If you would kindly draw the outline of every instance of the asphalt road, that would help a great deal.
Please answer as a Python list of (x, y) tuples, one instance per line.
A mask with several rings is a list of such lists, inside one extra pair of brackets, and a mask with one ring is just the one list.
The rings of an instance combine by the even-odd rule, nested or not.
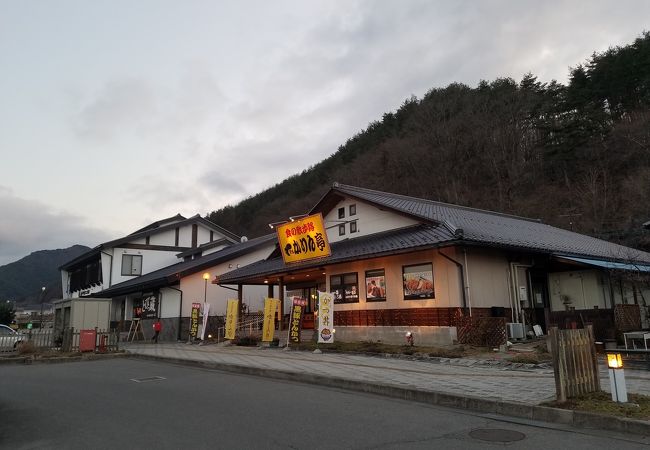
[(58, 364), (0, 366), (0, 448), (25, 449), (212, 449), (297, 448), (410, 449), (429, 448), (462, 449), (508, 448), (543, 449), (563, 448), (580, 449), (637, 449), (648, 444), (648, 440), (602, 432), (573, 432), (558, 426), (538, 426), (530, 422), (516, 421), (415, 403), (314, 386), (269, 380), (159, 362), (120, 358), (108, 360)]

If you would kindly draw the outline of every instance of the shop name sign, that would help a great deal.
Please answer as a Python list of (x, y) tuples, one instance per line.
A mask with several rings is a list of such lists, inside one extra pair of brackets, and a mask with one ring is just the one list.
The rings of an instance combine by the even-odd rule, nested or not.
[(291, 263), (320, 258), (327, 257), (331, 254), (330, 248), (323, 223), (322, 214), (318, 214), (309, 216), (281, 225), (276, 228), (278, 239), (284, 262)]

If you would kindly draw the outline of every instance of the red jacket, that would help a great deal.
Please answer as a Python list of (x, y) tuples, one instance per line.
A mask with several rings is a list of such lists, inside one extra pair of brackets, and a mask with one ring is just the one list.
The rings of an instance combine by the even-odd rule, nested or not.
[(158, 332), (161, 331), (162, 327), (162, 325), (160, 321), (155, 321), (153, 325), (153, 330)]

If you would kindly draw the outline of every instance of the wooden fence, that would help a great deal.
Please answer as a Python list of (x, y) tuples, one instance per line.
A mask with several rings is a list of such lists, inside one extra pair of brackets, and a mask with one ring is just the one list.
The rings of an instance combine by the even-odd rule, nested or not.
[(550, 328), (549, 333), (555, 378), (557, 400), (563, 402), (570, 398), (591, 392), (600, 391), (600, 384), (598, 366), (593, 328), (590, 324), (583, 329), (576, 329), (560, 330), (556, 327)]
[(478, 346), (499, 347), (507, 342), (506, 317), (482, 317), (466, 316), (457, 319), (457, 335), (459, 344), (464, 344)]

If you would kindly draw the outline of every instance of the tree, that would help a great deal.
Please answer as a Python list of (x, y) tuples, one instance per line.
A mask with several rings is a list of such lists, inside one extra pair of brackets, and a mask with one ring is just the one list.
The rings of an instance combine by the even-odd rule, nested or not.
[(13, 302), (7, 301), (0, 301), (0, 324), (9, 325), (14, 321), (15, 317), (15, 310)]

